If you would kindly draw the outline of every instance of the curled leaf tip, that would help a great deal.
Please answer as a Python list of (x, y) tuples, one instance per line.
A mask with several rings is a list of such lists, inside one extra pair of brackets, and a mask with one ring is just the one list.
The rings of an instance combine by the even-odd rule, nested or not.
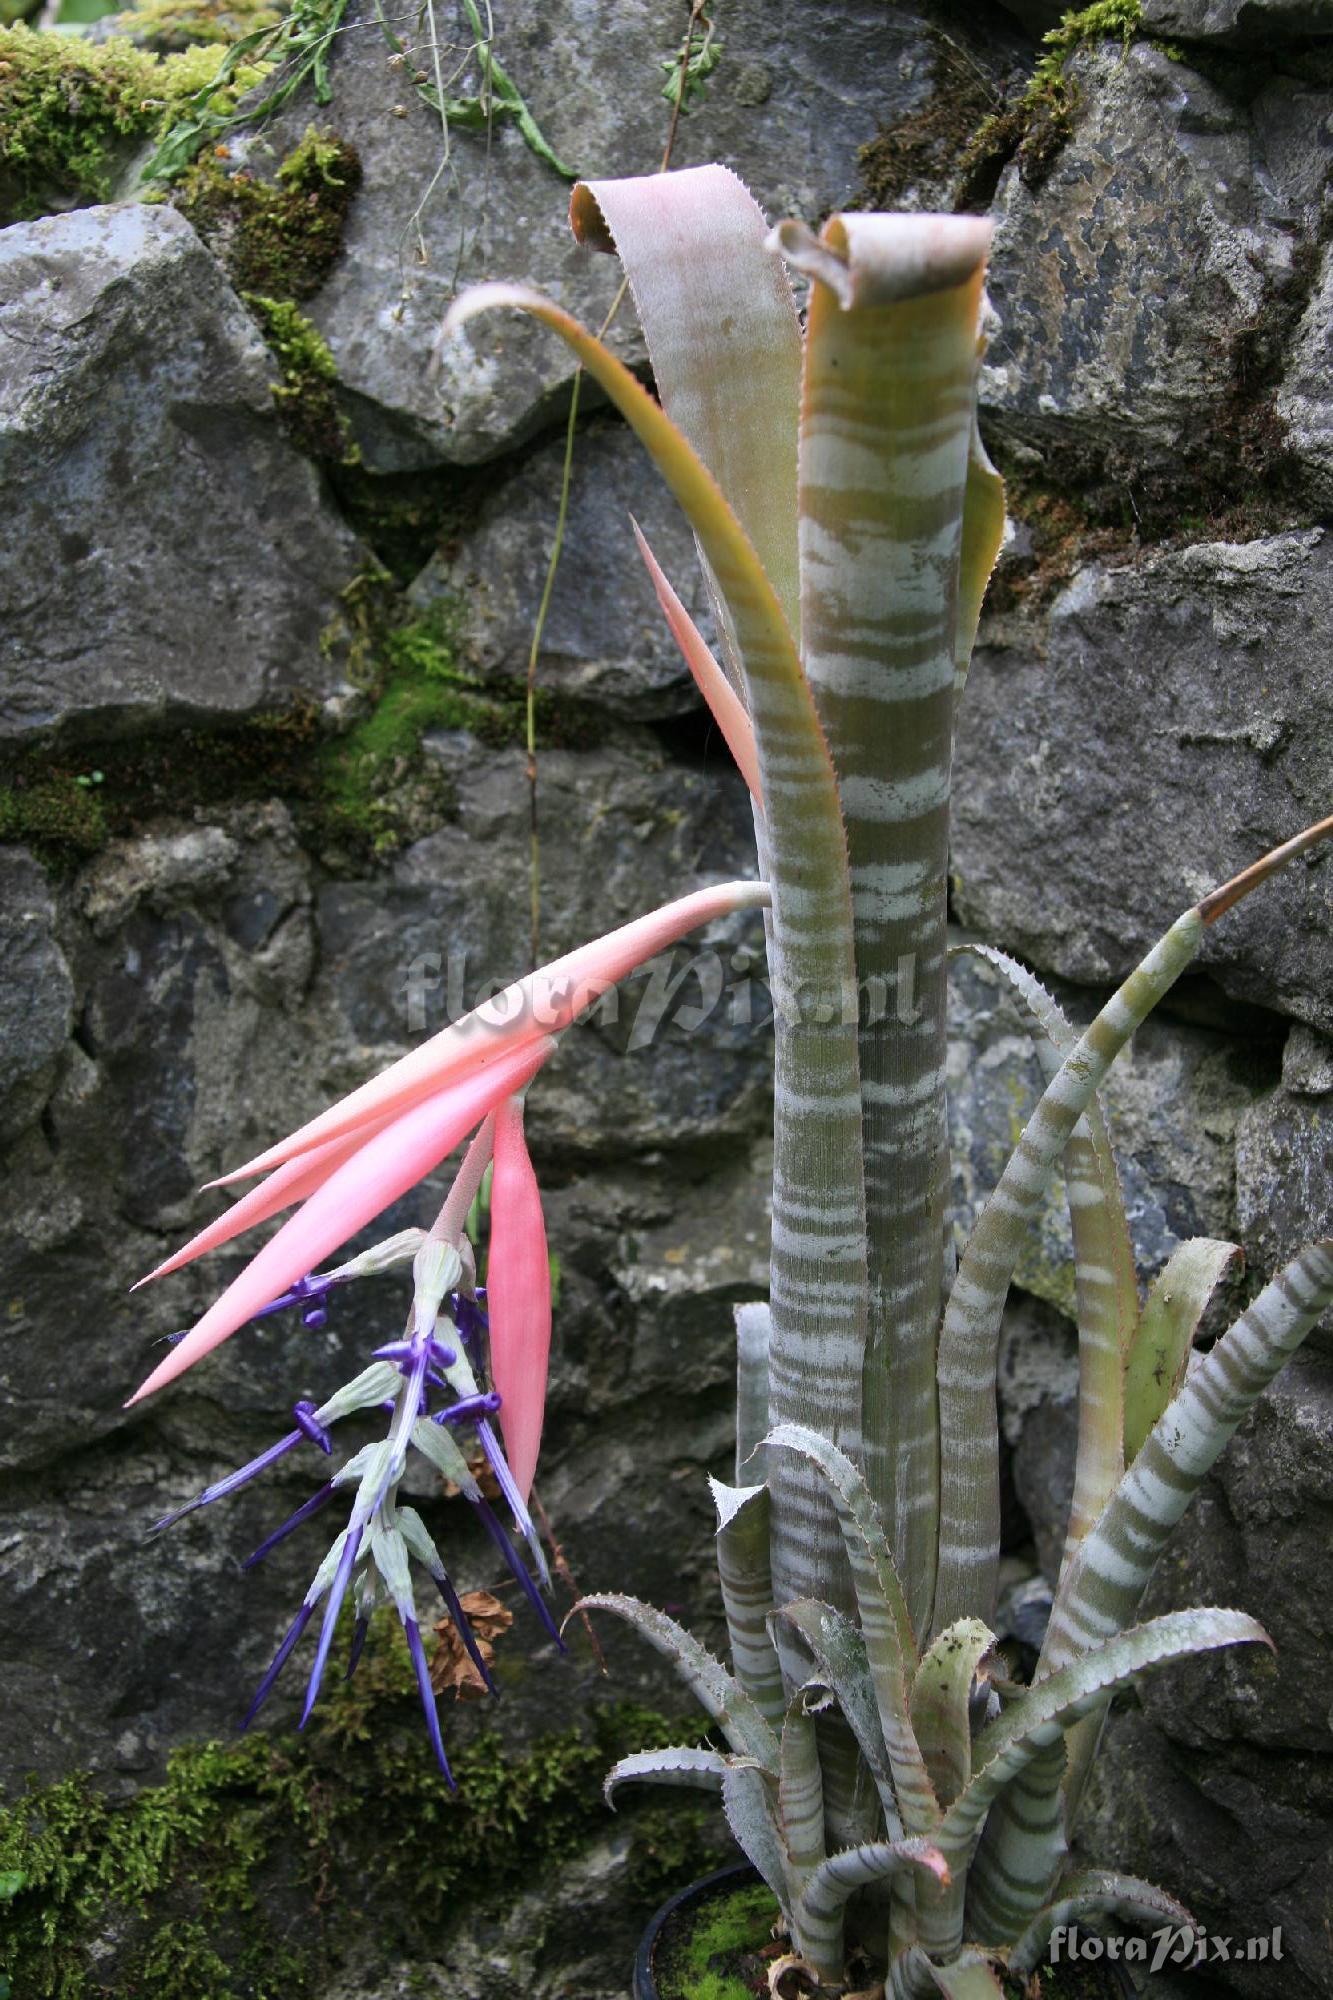
[(988, 218), (978, 216), (857, 214), (831, 216), (818, 237), (800, 220), (783, 221), (770, 235), (767, 243), (794, 268), (828, 286), (844, 310), (887, 306), (960, 286), (973, 279), (985, 263), (993, 230)]
[(1205, 896), (1196, 907), (1205, 926), (1213, 924), (1261, 884), (1301, 854), (1314, 847), (1333, 834), (1333, 816), (1329, 816), (1307, 828), (1303, 832), (1272, 850), (1229, 881)]
[(615, 254), (615, 241), (591, 185), (586, 182), (578, 182), (572, 190), (569, 208), (569, 221), (571, 230), (577, 242), (583, 246), (599, 252)]

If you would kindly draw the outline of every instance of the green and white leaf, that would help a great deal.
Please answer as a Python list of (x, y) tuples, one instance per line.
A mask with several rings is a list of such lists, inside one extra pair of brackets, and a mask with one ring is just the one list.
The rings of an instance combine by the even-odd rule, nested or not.
[(1131, 1622), (1169, 1534), (1234, 1431), (1333, 1299), (1333, 1238), (1326, 1238), (1302, 1251), (1269, 1285), (1188, 1374), (1182, 1389), (1154, 1427), (1058, 1589), (1038, 1672), (1049, 1673)]
[(769, 1543), (770, 1509), (768, 1490), (765, 1485), (738, 1487), (725, 1485), (710, 1477), (709, 1483), (718, 1513), (717, 1556), (733, 1669), (741, 1684), (774, 1730), (780, 1729), (788, 1706), (778, 1655), (767, 1623), (774, 1605)]
[(993, 1194), (975, 1224), (951, 1291), (940, 1338), (938, 1371), (941, 1436), (941, 1538), (934, 1624), (937, 1631), (962, 1616), (992, 1616), (999, 1546), (999, 1453), (995, 1387), (1000, 1320), (1013, 1274), (1056, 1163), (1118, 1052), (1194, 958), (1203, 935), (1203, 920), (1193, 908), (1182, 915), (1112, 997), (1078, 1041), (1037, 1104)]
[(904, 1841), (871, 1843), (831, 1856), (813, 1873), (793, 1914), (797, 1938), (802, 1951), (825, 1979), (837, 1980), (842, 1970), (842, 1930), (846, 1903), (857, 1891), (909, 1874), (924, 1875), (934, 1883), (946, 1884), (950, 1873), (943, 1855), (927, 1838), (916, 1838)]
[(970, 1698), (978, 1666), (995, 1643), (995, 1635), (979, 1620), (960, 1620), (937, 1637), (918, 1668), (911, 1689), (911, 1720), (939, 1803), (947, 1807), (965, 1786), (971, 1775), (971, 1741)]
[(817, 1663), (822, 1678), (834, 1694), (874, 1782), (891, 1837), (898, 1840), (904, 1834), (863, 1636), (845, 1616), (829, 1605), (806, 1599), (784, 1607), (780, 1615), (799, 1632)]
[(789, 1450), (801, 1453), (817, 1466), (833, 1490), (852, 1573), (873, 1688), (902, 1821), (909, 1834), (925, 1833), (938, 1821), (938, 1806), (910, 1719), (910, 1688), (916, 1665), (915, 1640), (891, 1550), (867, 1483), (847, 1455), (826, 1439), (798, 1424), (779, 1424), (768, 1434), (769, 1452)]
[(1243, 1254), (1238, 1244), (1198, 1237), (1179, 1244), (1151, 1286), (1129, 1354), (1125, 1380), (1124, 1438), (1126, 1460), (1131, 1463), (1182, 1383), (1197, 1325), (1227, 1267)]
[(1069, 1876), (1060, 1886), (1058, 1898), (1039, 1913), (1010, 1952), (1008, 1962), (1011, 1973), (1026, 1978), (1044, 1964), (1053, 1932), (1089, 1916), (1111, 1916), (1152, 1929), (1165, 1925), (1194, 1932), (1198, 1928), (1188, 1909), (1164, 1890), (1138, 1878), (1113, 1872), (1088, 1871)]
[(728, 1825), (742, 1851), (784, 1908), (791, 1908), (792, 1899), (788, 1878), (788, 1866), (772, 1792), (761, 1771), (752, 1764), (732, 1760), (722, 1777), (722, 1801)]
[(776, 1779), (779, 1763), (779, 1739), (744, 1688), (704, 1647), (670, 1617), (637, 1599), (617, 1593), (599, 1593), (582, 1597), (569, 1614), (605, 1609), (629, 1623), (674, 1666), (709, 1715), (718, 1723), (736, 1755), (752, 1758)]
[(1229, 1609), (1206, 1608), (1161, 1615), (1110, 1640), (1093, 1653), (1079, 1658), (1030, 1688), (978, 1737), (973, 1748), (974, 1777), (946, 1814), (935, 1838), (949, 1857), (962, 1855), (1000, 1791), (1038, 1754), (1058, 1741), (1065, 1727), (1098, 1708), (1142, 1671), (1199, 1652), (1242, 1643), (1272, 1644), (1261, 1625), (1247, 1614)]
[(672, 1747), (660, 1750), (632, 1753), (620, 1759), (611, 1769), (604, 1780), (603, 1791), (607, 1804), (613, 1805), (613, 1793), (622, 1783), (643, 1782), (678, 1787), (697, 1788), (719, 1792), (729, 1761), (721, 1752), (705, 1748)]

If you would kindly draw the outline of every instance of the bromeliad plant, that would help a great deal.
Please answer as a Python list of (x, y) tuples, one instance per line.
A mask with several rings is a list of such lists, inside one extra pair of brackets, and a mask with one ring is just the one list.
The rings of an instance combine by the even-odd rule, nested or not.
[[(455, 304), (447, 333), (490, 307), (522, 308), (558, 332), (647, 447), (694, 528), (723, 643), (719, 665), (640, 538), (665, 615), (751, 788), (762, 882), (698, 892), (531, 976), (233, 1174), (268, 1176), (164, 1270), (300, 1200), (304, 1203), (147, 1382), (156, 1389), (273, 1301), (298, 1303), (396, 1255), (414, 1257), (415, 1297), (405, 1336), (319, 1411), (298, 1404), (294, 1432), (206, 1501), (366, 1403), (391, 1408), (390, 1438), (346, 1463), (301, 1514), (354, 1487), (350, 1520), (323, 1563), (261, 1695), (323, 1597), (312, 1701), (345, 1596), (355, 1586), (362, 1618), (384, 1596), (406, 1624), (433, 1725), (408, 1557), (436, 1578), (466, 1644), (467, 1624), (423, 1523), (395, 1497), (409, 1445), (425, 1451), (484, 1510), (453, 1434), (471, 1426), (493, 1466), (505, 1465), (488, 1420), (497, 1409), (509, 1455), (504, 1487), (521, 1530), (540, 1428), (550, 1311), (539, 1201), (523, 1147), (517, 1101), (578, 1011), (630, 968), (702, 922), (751, 905), (766, 908), (776, 1050), (771, 1302), (740, 1311), (736, 1484), (714, 1486), (730, 1670), (666, 1616), (626, 1596), (582, 1600), (626, 1618), (682, 1671), (726, 1745), (633, 1755), (609, 1776), (716, 1789), (737, 1839), (782, 1904), (795, 1952), (828, 1991), (843, 1991), (852, 1941), (878, 1961), (894, 1996), (980, 1996), (1041, 1961), (1052, 1926), (1089, 1913), (1184, 1919), (1163, 1891), (1116, 1874), (1064, 1875), (1068, 1831), (1110, 1697), (1145, 1667), (1266, 1636), (1244, 1613), (1210, 1608), (1134, 1622), (1168, 1532), (1237, 1425), (1333, 1296), (1333, 1239), (1304, 1250), (1192, 1367), (1191, 1337), (1233, 1246), (1183, 1244), (1140, 1304), (1124, 1210), (1096, 1093), (1117, 1053), (1195, 956), (1208, 924), (1330, 828), (1315, 827), (1186, 911), (1081, 1035), (1023, 967), (987, 952), (1029, 1011), (1050, 1080), (957, 1265), (946, 1215), (945, 918), (952, 734), (984, 591), (1003, 533), (1003, 489), (980, 444), (974, 414), (989, 225), (974, 217), (848, 215), (771, 232), (738, 180), (717, 167), (575, 188), (571, 218), (581, 241), (620, 253), (644, 324), (659, 401), (556, 304), (516, 285), (482, 285)], [(1000, 1541), (996, 1361), (1002, 1308), (1023, 1244), (1062, 1161), (1075, 1241), (1081, 1384), (1076, 1486), (1052, 1619), (1031, 1686), (1005, 1680), (992, 1629)], [(479, 1128), (437, 1223), (318, 1278), (310, 1268)], [(486, 1328), (462, 1223), (491, 1148), (495, 1158)], [(803, 330), (787, 269), (810, 286)], [(541, 1601), (498, 1520), (491, 1531)]]

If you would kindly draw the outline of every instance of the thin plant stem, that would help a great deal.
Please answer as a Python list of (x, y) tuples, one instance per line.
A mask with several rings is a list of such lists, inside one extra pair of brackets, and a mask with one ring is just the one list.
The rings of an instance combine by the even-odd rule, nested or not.
[[(529, 796), (530, 874), (530, 966), (534, 971), (540, 963), (540, 840), (536, 730), (537, 669), (542, 639), (563, 548), (572, 478), (573, 453), (583, 371), (577, 368), (572, 382), (555, 531), (546, 575), (533, 630), (527, 663), (525, 728), (527, 781)], [(690, 0), (690, 14), (682, 48), (681, 69), (666, 142), (658, 172), (669, 171), (679, 126), (694, 30), (709, 0)], [(628, 278), (622, 280), (597, 334), (598, 340), (605, 338), (615, 320), (628, 289)]]

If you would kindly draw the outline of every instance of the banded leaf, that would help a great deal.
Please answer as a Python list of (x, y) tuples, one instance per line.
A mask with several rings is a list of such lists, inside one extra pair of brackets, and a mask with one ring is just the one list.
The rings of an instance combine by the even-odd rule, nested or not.
[(1053, 1932), (1088, 1916), (1106, 1915), (1155, 1929), (1164, 1925), (1196, 1932), (1197, 1926), (1189, 1911), (1166, 1891), (1138, 1878), (1114, 1872), (1086, 1871), (1069, 1876), (1060, 1885), (1058, 1897), (1037, 1915), (1008, 1954), (1009, 1971), (1022, 1978), (1032, 1975), (1045, 1961)]
[(832, 1856), (813, 1873), (793, 1914), (797, 1940), (804, 1955), (826, 1981), (835, 1982), (841, 1978), (843, 1917), (846, 1903), (857, 1891), (907, 1875), (924, 1876), (936, 1884), (949, 1884), (949, 1868), (941, 1852), (928, 1839), (916, 1838), (904, 1841), (870, 1843)]
[(718, 1723), (736, 1755), (752, 1758), (765, 1770), (776, 1775), (780, 1756), (777, 1736), (739, 1682), (683, 1628), (664, 1613), (629, 1596), (613, 1593), (590, 1594), (580, 1599), (568, 1616), (601, 1609), (625, 1619), (658, 1651), (672, 1663), (708, 1714)]
[(965, 1855), (986, 1814), (1005, 1786), (1041, 1753), (1059, 1741), (1066, 1727), (1097, 1709), (1141, 1671), (1202, 1651), (1240, 1643), (1272, 1644), (1261, 1626), (1245, 1613), (1228, 1609), (1204, 1608), (1159, 1616), (1106, 1642), (1094, 1653), (1075, 1660), (1030, 1688), (978, 1737), (973, 1748), (974, 1775), (966, 1789), (948, 1810), (934, 1837), (949, 1859)]
[(790, 1895), (798, 1900), (810, 1875), (826, 1859), (823, 1787), (814, 1714), (807, 1710), (808, 1687), (799, 1691), (787, 1708), (781, 1733), (781, 1755), (778, 1794), (778, 1813), (787, 1859)]
[[(1079, 1356), (1078, 1440), (1074, 1489), (1066, 1535), (1065, 1562), (1104, 1506), (1124, 1470), (1123, 1425), (1124, 1368), (1139, 1321), (1139, 1300), (1132, 1245), (1117, 1171), (1100, 1105), (1095, 1094), (1073, 1130), (1063, 1156), (1074, 1249)], [(999, 950), (971, 943), (958, 947), (997, 969), (1027, 1010), (1038, 1028), (1037, 1053), (1049, 1084), (1079, 1039), (1053, 997), (1026, 968)]]
[(770, 1501), (766, 1486), (730, 1487), (710, 1478), (709, 1482), (718, 1514), (715, 1543), (734, 1674), (771, 1726), (780, 1730), (787, 1707), (778, 1657), (767, 1625), (773, 1606), (769, 1540)]
[(993, 1194), (975, 1224), (952, 1288), (941, 1334), (938, 1366), (942, 1452), (939, 1579), (934, 1614), (936, 1631), (963, 1616), (988, 1616), (993, 1604), (999, 1545), (999, 1456), (995, 1382), (998, 1335), (1004, 1303), (1028, 1228), (1039, 1209), (1051, 1172), (1117, 1053), (1195, 956), (1204, 928), (1197, 909), (1184, 913), (1112, 997), (1077, 1042), (1035, 1108)]
[(875, 1697), (901, 1818), (910, 1835), (928, 1831), (938, 1820), (938, 1807), (910, 1719), (910, 1687), (917, 1663), (915, 1641), (904, 1597), (878, 1511), (864, 1478), (846, 1455), (824, 1438), (795, 1424), (779, 1424), (768, 1434), (769, 1451), (793, 1450), (813, 1461), (833, 1490), (850, 1564)]
[(1180, 1387), (1199, 1320), (1229, 1264), (1244, 1255), (1237, 1244), (1198, 1237), (1179, 1244), (1151, 1286), (1129, 1355), (1125, 1379), (1124, 1439), (1126, 1460), (1131, 1462)]
[(613, 1794), (622, 1783), (645, 1782), (671, 1786), (720, 1791), (729, 1760), (720, 1752), (706, 1748), (671, 1747), (660, 1750), (632, 1753), (620, 1759), (609, 1771), (603, 1783), (603, 1793), (608, 1805), (613, 1807)]
[(963, 521), (974, 420), (979, 310), (990, 223), (981, 217), (850, 215), (832, 216), (817, 239), (800, 223), (781, 224), (774, 237), (791, 263), (811, 279), (802, 381), (799, 506), (802, 655), (837, 769), (850, 864), (860, 1024), (859, 1057), (868, 1228), (869, 1316), (863, 1375), (863, 1467), (907, 1588), (912, 1616), (923, 1629), (929, 1617), (937, 1539), (938, 1440), (934, 1369), (942, 1290), (941, 1226), (947, 1191), (943, 1162), (948, 825)]
[[(846, 1001), (856, 985), (846, 848), (836, 778), (793, 635), (799, 630), (795, 516), (799, 331), (782, 267), (763, 255), (764, 218), (734, 176), (717, 168), (581, 186), (571, 206), (576, 233), (619, 251), (635, 294), (664, 407), (660, 408), (606, 350), (551, 303), (518, 288), (479, 287), (451, 308), (450, 325), (491, 304), (521, 305), (560, 332), (648, 448), (695, 529), (755, 733), (763, 801), (761, 859), (773, 889), (769, 973), (775, 1002), (775, 1152), (773, 1182), (770, 1387), (774, 1415), (816, 1421), (849, 1450), (859, 1449), (867, 1299), (865, 1215), (856, 1025)], [(772, 1483), (774, 1579), (779, 1598), (815, 1595), (847, 1600), (846, 1568), (804, 1467), (788, 1465)]]
[(818, 1666), (821, 1677), (833, 1693), (875, 1784), (890, 1836), (899, 1840), (903, 1833), (897, 1798), (872, 1684), (864, 1637), (835, 1607), (803, 1599), (782, 1608), (781, 1617), (799, 1632)]
[(1302, 1251), (1269, 1285), (1198, 1363), (1141, 1448), (1093, 1531), (1086, 1537), (1057, 1594), (1038, 1672), (1048, 1674), (1131, 1622), (1169, 1534), (1234, 1431), (1333, 1298), (1333, 1238), (1326, 1238)]

